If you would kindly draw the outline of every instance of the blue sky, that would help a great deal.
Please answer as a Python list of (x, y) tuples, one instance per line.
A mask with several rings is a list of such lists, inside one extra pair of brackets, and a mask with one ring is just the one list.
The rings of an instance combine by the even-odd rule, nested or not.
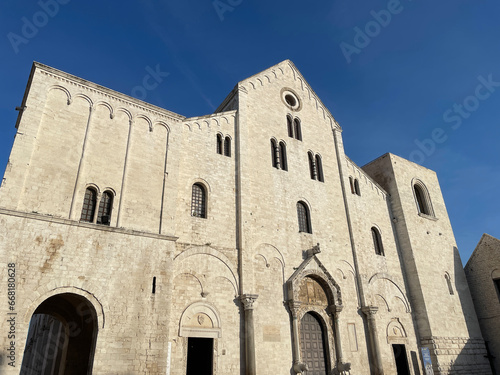
[[(500, 148), (496, 143), (500, 136), (500, 21), (500, 1), (447, 0), (435, 1), (401, 0), (284, 1), (240, 0), (126, 1), (115, 2), (64, 0), (18, 1), (6, 0), (0, 4), (0, 83), (0, 174), (3, 174), (15, 133), (16, 107), (21, 103), (32, 62), (38, 61), (118, 91), (142, 97), (146, 101), (188, 117), (212, 113), (237, 82), (286, 59), (291, 59), (342, 126), (346, 153), (360, 166), (387, 152), (411, 159), (437, 172), (462, 258), (465, 264), (484, 231), (500, 239)], [(162, 72), (157, 88), (147, 91), (138, 89), (149, 68)]]

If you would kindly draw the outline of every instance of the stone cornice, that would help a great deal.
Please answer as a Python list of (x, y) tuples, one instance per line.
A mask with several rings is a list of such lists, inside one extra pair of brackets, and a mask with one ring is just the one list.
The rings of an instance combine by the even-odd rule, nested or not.
[(179, 238), (172, 235), (165, 235), (148, 232), (132, 230), (123, 228), (119, 228), (83, 222), (50, 216), (37, 213), (30, 213), (0, 208), (0, 215), (4, 215), (47, 222), (78, 227), (107, 232), (118, 233), (126, 235), (138, 236), (170, 241), (175, 241)]
[(35, 71), (39, 71), (43, 74), (57, 80), (86, 91), (98, 94), (102, 96), (127, 106), (136, 108), (142, 111), (150, 113), (160, 117), (165, 118), (171, 121), (179, 122), (184, 120), (185, 116), (180, 115), (149, 103), (140, 100), (89, 81), (51, 67), (34, 61), (33, 66)]

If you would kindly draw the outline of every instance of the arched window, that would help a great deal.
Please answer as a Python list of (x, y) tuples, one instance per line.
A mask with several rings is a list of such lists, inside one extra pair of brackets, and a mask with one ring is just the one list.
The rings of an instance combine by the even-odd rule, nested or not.
[(287, 171), (287, 161), (286, 150), (286, 146), (284, 142), (280, 142), (279, 145), (279, 149), (280, 165), (281, 169)]
[(191, 211), (191, 215), (197, 217), (206, 218), (206, 191), (204, 187), (200, 184), (197, 183), (192, 186), (192, 194)]
[(221, 134), (217, 134), (217, 138), (216, 149), (217, 153), (222, 155), (223, 151), (223, 138)]
[(276, 141), (273, 139), (271, 139), (271, 155), (272, 165), (274, 168), (278, 168), (278, 154)]
[(93, 222), (96, 208), (97, 194), (96, 190), (90, 187), (86, 189), (81, 215), (80, 221)]
[(294, 137), (293, 130), (292, 120), (291, 116), (288, 115), (287, 118), (287, 124), (288, 136), (292, 138)]
[(226, 136), (224, 142), (224, 155), (230, 157), (231, 155), (231, 140), (229, 136)]
[(296, 139), (301, 141), (302, 140), (301, 127), (300, 120), (297, 118), (294, 119), (294, 123), (295, 137)]
[(297, 211), (299, 228), (299, 232), (312, 233), (310, 220), (309, 211), (306, 204), (302, 202), (299, 201), (297, 204)]
[(310, 178), (314, 180), (316, 179), (316, 173), (314, 156), (313, 156), (312, 152), (308, 152), (308, 156), (310, 172)]
[(317, 154), (315, 158), (316, 162), (316, 169), (318, 181), (323, 182), (324, 182), (324, 178), (323, 174), (321, 157)]
[(425, 186), (422, 182), (418, 181), (413, 185), (414, 194), (418, 211), (419, 213), (431, 216), (434, 216), (430, 200), (429, 195)]
[(359, 182), (358, 179), (355, 179), (354, 181), (354, 185), (355, 193), (359, 196), (361, 195), (360, 192)]
[(113, 200), (113, 194), (109, 191), (105, 191), (102, 196), (100, 201), (98, 210), (97, 223), (100, 224), (106, 225), (110, 225), (111, 215)]
[(377, 228), (373, 227), (371, 229), (374, 245), (375, 253), (378, 255), (384, 255), (384, 252), (381, 237), (379, 232)]

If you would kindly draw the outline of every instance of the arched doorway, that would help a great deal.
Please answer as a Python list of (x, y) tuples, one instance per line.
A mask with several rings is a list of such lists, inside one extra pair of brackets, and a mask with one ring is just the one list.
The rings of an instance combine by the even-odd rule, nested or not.
[(300, 337), (302, 360), (308, 367), (307, 375), (323, 375), (327, 374), (327, 367), (328, 369), (326, 358), (325, 331), (319, 319), (315, 317), (313, 313), (307, 312), (301, 319)]
[[(291, 316), (292, 334), (292, 354), (293, 358), (292, 371), (297, 374), (302, 373), (309, 367), (308, 375), (315, 374), (328, 374), (334, 369), (340, 371), (350, 368), (350, 364), (343, 362), (341, 338), (339, 326), (339, 316), (342, 309), (342, 296), (338, 285), (315, 255), (319, 253), (319, 245), (305, 252), (307, 257), (287, 281), (287, 305)], [(310, 355), (304, 351), (312, 344), (306, 335), (311, 335), (310, 329), (320, 333), (316, 335), (315, 345), (318, 349)], [(317, 357), (318, 366), (309, 364), (308, 356)]]
[(97, 333), (97, 314), (91, 303), (84, 297), (71, 293), (64, 293), (50, 297), (40, 304), (32, 315), (21, 368), (20, 375), (60, 375), (64, 374), (81, 375), (91, 374)]

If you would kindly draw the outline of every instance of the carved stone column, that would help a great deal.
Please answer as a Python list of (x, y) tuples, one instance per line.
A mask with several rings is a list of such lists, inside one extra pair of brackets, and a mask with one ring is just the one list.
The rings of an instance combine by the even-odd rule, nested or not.
[(382, 375), (384, 374), (381, 355), (380, 350), (378, 339), (375, 315), (378, 310), (378, 307), (372, 306), (365, 306), (361, 308), (362, 312), (366, 315), (367, 319), (368, 330), (370, 346), (371, 346), (372, 358), (371, 363), (372, 361), (371, 371), (372, 369), (372, 375)]
[(305, 370), (307, 370), (306, 365), (301, 362), (300, 353), (299, 325), (298, 318), (298, 314), (301, 304), (301, 302), (289, 300), (288, 305), (290, 312), (292, 316), (292, 348), (293, 364), (293, 368), (294, 372), (298, 374)]
[(245, 375), (256, 375), (255, 354), (254, 334), (253, 311), (253, 304), (258, 297), (258, 295), (254, 294), (245, 294), (240, 297), (240, 299), (244, 307), (244, 311), (245, 343)]
[(337, 356), (337, 365), (344, 363), (341, 340), (340, 335), (339, 316), (341, 311), (343, 310), (343, 306), (328, 306), (328, 313), (330, 313), (333, 318), (334, 324), (333, 331), (334, 329), (334, 335), (335, 345)]

